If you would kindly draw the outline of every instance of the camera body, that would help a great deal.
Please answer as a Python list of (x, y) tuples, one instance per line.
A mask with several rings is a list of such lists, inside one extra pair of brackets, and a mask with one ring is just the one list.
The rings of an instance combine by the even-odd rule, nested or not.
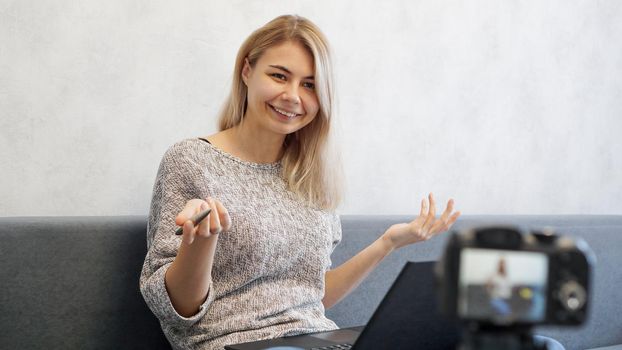
[(436, 266), (437, 279), (440, 285), (440, 306), (445, 315), (471, 325), (471, 329), (495, 328), (504, 330), (527, 329), (534, 325), (579, 325), (586, 320), (589, 304), (590, 276), (595, 257), (584, 241), (555, 235), (552, 231), (534, 232), (522, 232), (517, 228), (506, 226), (491, 226), (451, 233), (442, 258)]

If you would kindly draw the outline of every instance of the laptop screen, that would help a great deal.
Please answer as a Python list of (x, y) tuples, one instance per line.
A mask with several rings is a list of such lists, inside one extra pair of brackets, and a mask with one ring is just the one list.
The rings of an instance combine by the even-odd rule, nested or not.
[(389, 291), (380, 304), (355, 344), (356, 350), (378, 349), (377, 345), (382, 344), (383, 348), (390, 349), (455, 349), (459, 341), (461, 331), (457, 323), (446, 319), (440, 314), (434, 275), (434, 262), (408, 262), (404, 267)]

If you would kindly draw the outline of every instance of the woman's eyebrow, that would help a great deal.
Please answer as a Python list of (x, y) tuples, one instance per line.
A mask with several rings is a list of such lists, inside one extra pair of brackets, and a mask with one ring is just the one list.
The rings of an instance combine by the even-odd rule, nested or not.
[[(279, 65), (269, 65), (269, 67), (275, 68), (284, 71), (289, 74), (292, 74), (292, 72), (287, 68), (283, 66)], [(314, 76), (308, 76), (303, 79), (309, 79), (314, 80)]]

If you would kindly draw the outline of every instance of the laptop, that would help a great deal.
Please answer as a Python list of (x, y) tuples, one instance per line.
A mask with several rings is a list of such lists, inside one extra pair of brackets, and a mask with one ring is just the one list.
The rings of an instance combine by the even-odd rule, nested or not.
[(347, 328), (336, 330), (246, 343), (226, 346), (226, 350), (259, 350), (348, 349), (356, 350), (379, 349), (416, 349), (437, 350), (455, 349), (461, 333), (458, 323), (444, 318), (438, 311), (434, 274), (434, 262), (407, 262), (366, 326)]

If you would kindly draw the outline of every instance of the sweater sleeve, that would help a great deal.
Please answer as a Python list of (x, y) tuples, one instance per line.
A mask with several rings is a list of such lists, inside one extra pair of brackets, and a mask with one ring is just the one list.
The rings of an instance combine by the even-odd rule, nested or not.
[(160, 321), (163, 327), (170, 327), (181, 329), (190, 327), (202, 318), (213, 300), (212, 285), (209, 286), (207, 299), (200, 307), (198, 313), (190, 317), (184, 317), (178, 314), (172, 304), (165, 285), (165, 276), (166, 272), (176, 257), (181, 241), (181, 236), (173, 235), (176, 228), (175, 218), (188, 200), (199, 196), (200, 181), (203, 179), (202, 170), (197, 168), (197, 163), (193, 160), (191, 148), (184, 148), (179, 143), (168, 149), (160, 164), (153, 190), (153, 194), (147, 228), (147, 253), (140, 278), (140, 290), (148, 306)]
[[(341, 241), (342, 237), (342, 228), (339, 214), (333, 213), (331, 215), (331, 224), (332, 244), (330, 252), (331, 256), (334, 250)], [(331, 268), (332, 264), (332, 258), (329, 256), (327, 270)]]

